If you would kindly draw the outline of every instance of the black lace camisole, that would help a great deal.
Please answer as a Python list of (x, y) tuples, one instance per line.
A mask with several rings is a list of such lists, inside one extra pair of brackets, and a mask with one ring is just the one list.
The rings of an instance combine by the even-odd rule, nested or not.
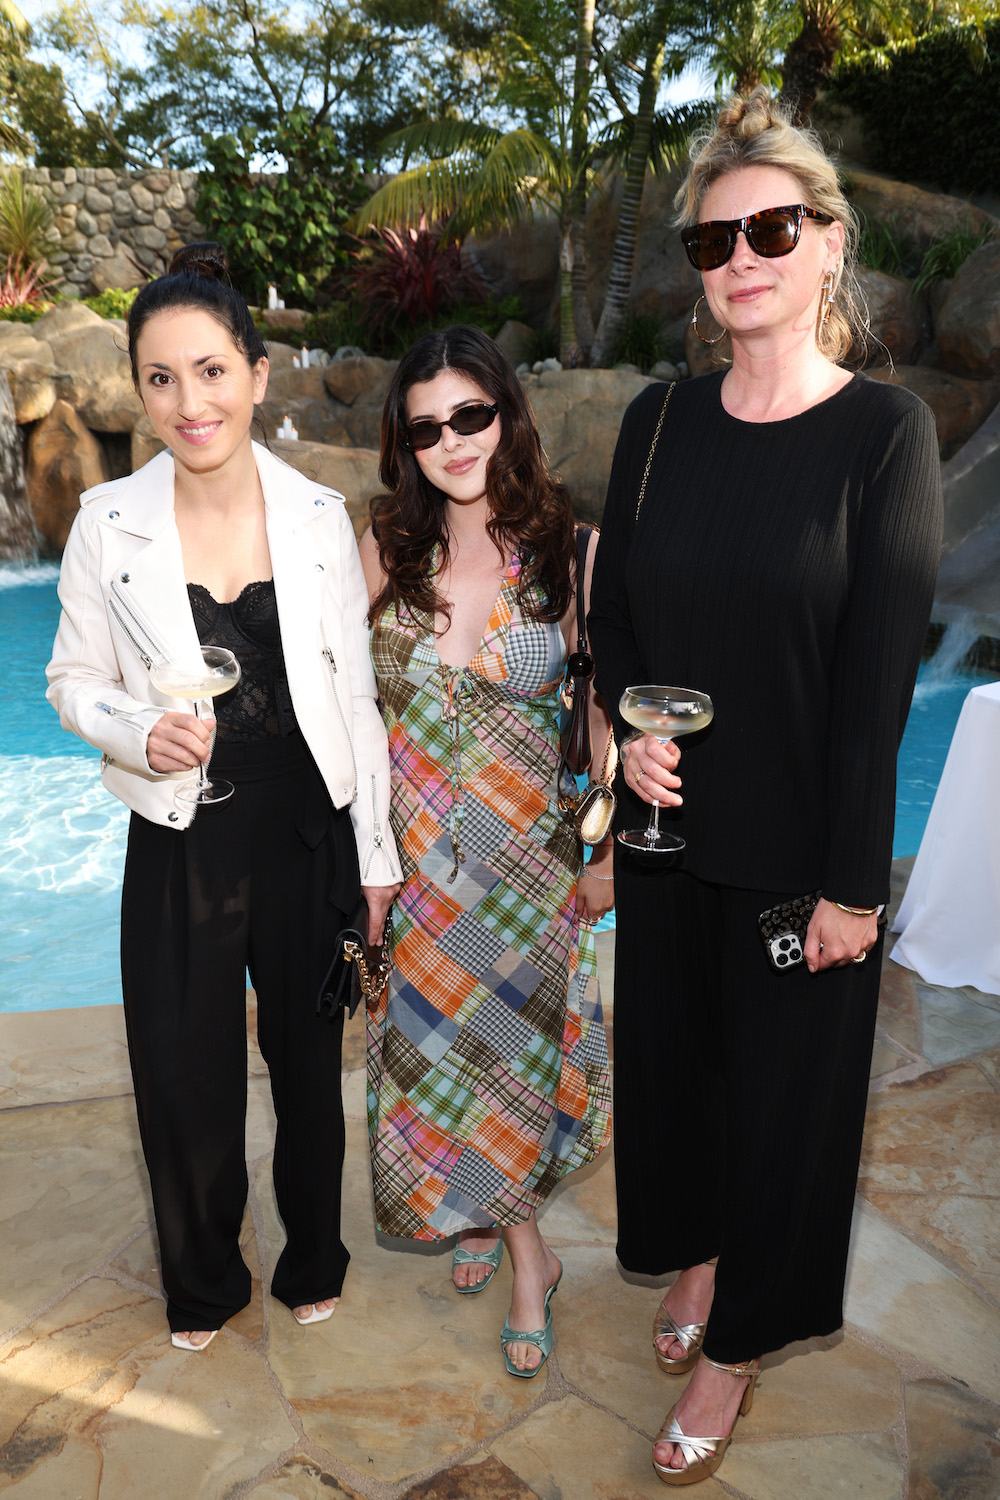
[(214, 699), (218, 741), (242, 744), (297, 734), (298, 727), (291, 701), (281, 643), (276, 600), (273, 579), (248, 583), (235, 600), (219, 603), (202, 584), (188, 583), (188, 593), (199, 641), (203, 645), (214, 644), (232, 651), (242, 667), (241, 680), (231, 691)]

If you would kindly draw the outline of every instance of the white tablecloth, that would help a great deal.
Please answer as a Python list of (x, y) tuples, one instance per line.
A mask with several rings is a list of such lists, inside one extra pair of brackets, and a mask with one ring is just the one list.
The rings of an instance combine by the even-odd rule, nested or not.
[(926, 981), (951, 987), (970, 985), (986, 993), (1000, 994), (1000, 682), (971, 690), (965, 700), (909, 883), (894, 926), (901, 935), (891, 955), (895, 961), (916, 971)]

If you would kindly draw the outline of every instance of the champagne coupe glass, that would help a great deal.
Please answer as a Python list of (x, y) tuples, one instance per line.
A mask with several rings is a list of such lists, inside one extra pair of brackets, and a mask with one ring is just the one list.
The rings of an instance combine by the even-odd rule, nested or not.
[[(201, 647), (203, 666), (202, 672), (171, 661), (155, 663), (149, 672), (152, 684), (159, 691), (169, 696), (192, 700), (196, 717), (200, 719), (211, 712), (211, 699), (229, 691), (239, 682), (241, 675), (240, 665), (233, 653), (222, 647), (209, 645)], [(229, 799), (234, 791), (233, 783), (224, 780), (208, 781), (205, 762), (200, 761), (198, 783), (181, 785), (176, 792), (176, 800), (184, 805), (196, 807)]]
[[(655, 738), (661, 743), (705, 728), (713, 719), (714, 709), (711, 697), (698, 691), (659, 685), (640, 685), (626, 688), (619, 702), (619, 710), (623, 718), (636, 729)], [(646, 829), (633, 829), (620, 831), (617, 840), (632, 850), (651, 853), (673, 853), (685, 848), (685, 840), (678, 835), (659, 829), (659, 802), (653, 801), (649, 821)]]

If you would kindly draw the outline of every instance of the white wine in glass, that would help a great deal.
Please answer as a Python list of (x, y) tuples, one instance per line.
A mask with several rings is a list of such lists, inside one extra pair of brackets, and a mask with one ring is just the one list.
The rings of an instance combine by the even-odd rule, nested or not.
[[(210, 645), (200, 648), (204, 666), (203, 671), (170, 661), (155, 663), (150, 670), (150, 679), (156, 689), (168, 696), (192, 700), (196, 717), (203, 718), (206, 710), (211, 710), (210, 700), (231, 690), (240, 680), (241, 668), (234, 654), (225, 648)], [(177, 789), (175, 800), (184, 805), (196, 807), (229, 799), (234, 791), (233, 783), (224, 780), (209, 781), (203, 760), (199, 766), (198, 782), (194, 785), (184, 784)]]
[[(619, 710), (623, 718), (636, 729), (655, 738), (662, 743), (705, 728), (712, 721), (714, 709), (711, 697), (695, 690), (658, 685), (640, 685), (626, 688), (619, 702)], [(659, 802), (653, 801), (647, 828), (624, 830), (618, 833), (618, 841), (630, 849), (646, 853), (674, 853), (685, 848), (685, 840), (678, 835), (661, 830), (659, 826)]]

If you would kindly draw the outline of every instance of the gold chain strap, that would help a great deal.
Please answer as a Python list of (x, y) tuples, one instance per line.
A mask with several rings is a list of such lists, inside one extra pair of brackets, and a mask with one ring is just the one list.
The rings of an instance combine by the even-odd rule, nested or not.
[(639, 493), (635, 517), (637, 522), (644, 501), (647, 484), (656, 448), (664, 420), (666, 409), (671, 397), (676, 382), (671, 382), (663, 402), (647, 459)]

